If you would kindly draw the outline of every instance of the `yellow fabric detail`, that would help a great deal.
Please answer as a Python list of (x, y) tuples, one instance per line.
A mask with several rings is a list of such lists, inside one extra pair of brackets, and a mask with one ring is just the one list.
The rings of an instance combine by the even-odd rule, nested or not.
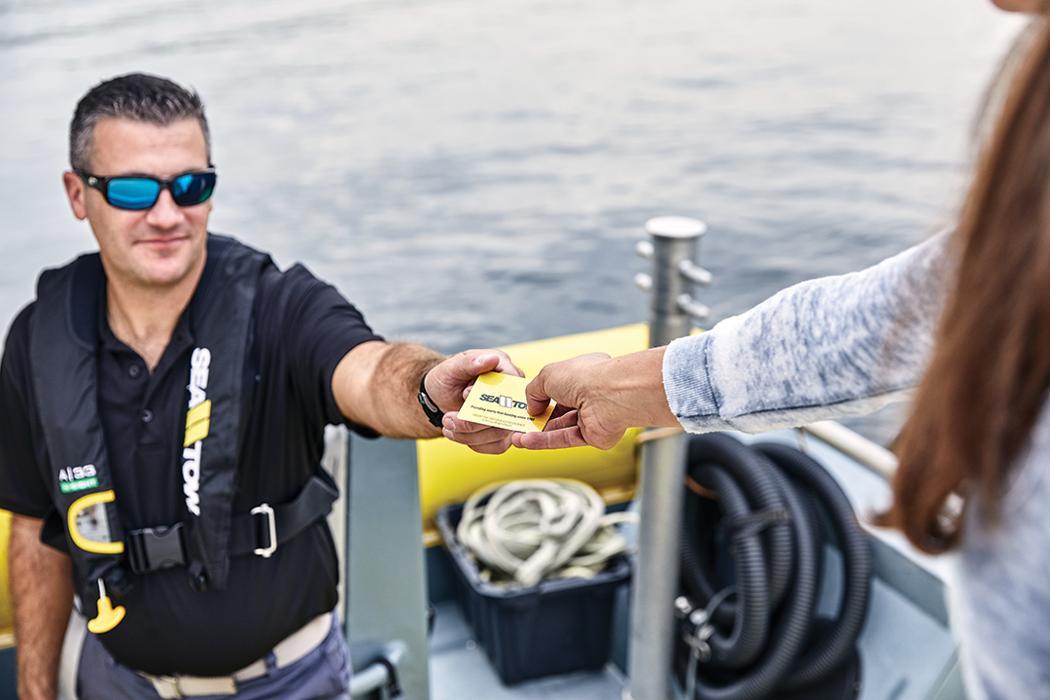
[(116, 499), (113, 489), (89, 494), (78, 499), (71, 504), (67, 512), (67, 529), (75, 546), (85, 551), (98, 554), (122, 554), (124, 550), (124, 542), (98, 542), (82, 537), (77, 528), (76, 517), (80, 511), (99, 504), (110, 503)]
[(212, 403), (210, 399), (205, 401), (190, 409), (187, 413), (184, 447), (188, 447), (208, 436), (210, 428), (210, 422)]

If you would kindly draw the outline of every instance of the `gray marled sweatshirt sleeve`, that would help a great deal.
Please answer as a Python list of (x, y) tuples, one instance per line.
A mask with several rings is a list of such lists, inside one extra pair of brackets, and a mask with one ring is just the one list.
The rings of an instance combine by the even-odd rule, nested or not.
[(695, 432), (729, 429), (753, 432), (870, 412), (885, 403), (907, 397), (924, 370), (943, 298), (948, 269), (947, 234), (943, 233), (863, 271), (808, 281), (788, 288), (741, 315), (725, 319), (708, 332), (672, 342), (664, 356), (663, 381), (671, 409), (686, 429)]

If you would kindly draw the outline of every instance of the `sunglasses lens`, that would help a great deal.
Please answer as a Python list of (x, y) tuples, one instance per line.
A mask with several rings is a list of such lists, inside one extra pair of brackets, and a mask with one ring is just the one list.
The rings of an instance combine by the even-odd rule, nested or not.
[(216, 181), (216, 173), (189, 173), (176, 178), (171, 185), (174, 201), (181, 206), (191, 206), (203, 203), (211, 197)]
[(136, 210), (150, 209), (157, 200), (160, 189), (160, 184), (153, 180), (142, 178), (114, 178), (109, 181), (107, 191), (107, 201), (112, 205), (121, 209)]

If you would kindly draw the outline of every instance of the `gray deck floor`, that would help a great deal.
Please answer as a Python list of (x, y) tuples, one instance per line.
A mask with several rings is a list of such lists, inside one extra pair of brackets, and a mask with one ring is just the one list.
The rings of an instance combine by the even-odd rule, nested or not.
[(503, 686), (484, 653), (474, 640), (457, 604), (449, 602), (437, 605), (434, 630), (430, 643), (431, 700), (565, 700), (619, 700), (623, 687), (623, 679), (611, 667), (603, 672), (573, 673), (523, 683), (509, 688)]

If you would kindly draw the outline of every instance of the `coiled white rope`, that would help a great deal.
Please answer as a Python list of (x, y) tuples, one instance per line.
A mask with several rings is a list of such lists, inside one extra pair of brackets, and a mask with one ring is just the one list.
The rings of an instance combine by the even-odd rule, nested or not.
[(590, 578), (601, 572), (610, 560), (627, 552), (626, 542), (615, 526), (623, 522), (637, 522), (637, 515), (628, 513), (605, 514), (605, 503), (595, 490), (583, 482), (567, 479), (530, 479), (486, 486), (472, 494), (466, 502), (456, 533), (457, 538), (478, 560), (483, 579), (494, 582), (511, 581), (526, 587), (536, 585), (543, 579), (576, 577)]

